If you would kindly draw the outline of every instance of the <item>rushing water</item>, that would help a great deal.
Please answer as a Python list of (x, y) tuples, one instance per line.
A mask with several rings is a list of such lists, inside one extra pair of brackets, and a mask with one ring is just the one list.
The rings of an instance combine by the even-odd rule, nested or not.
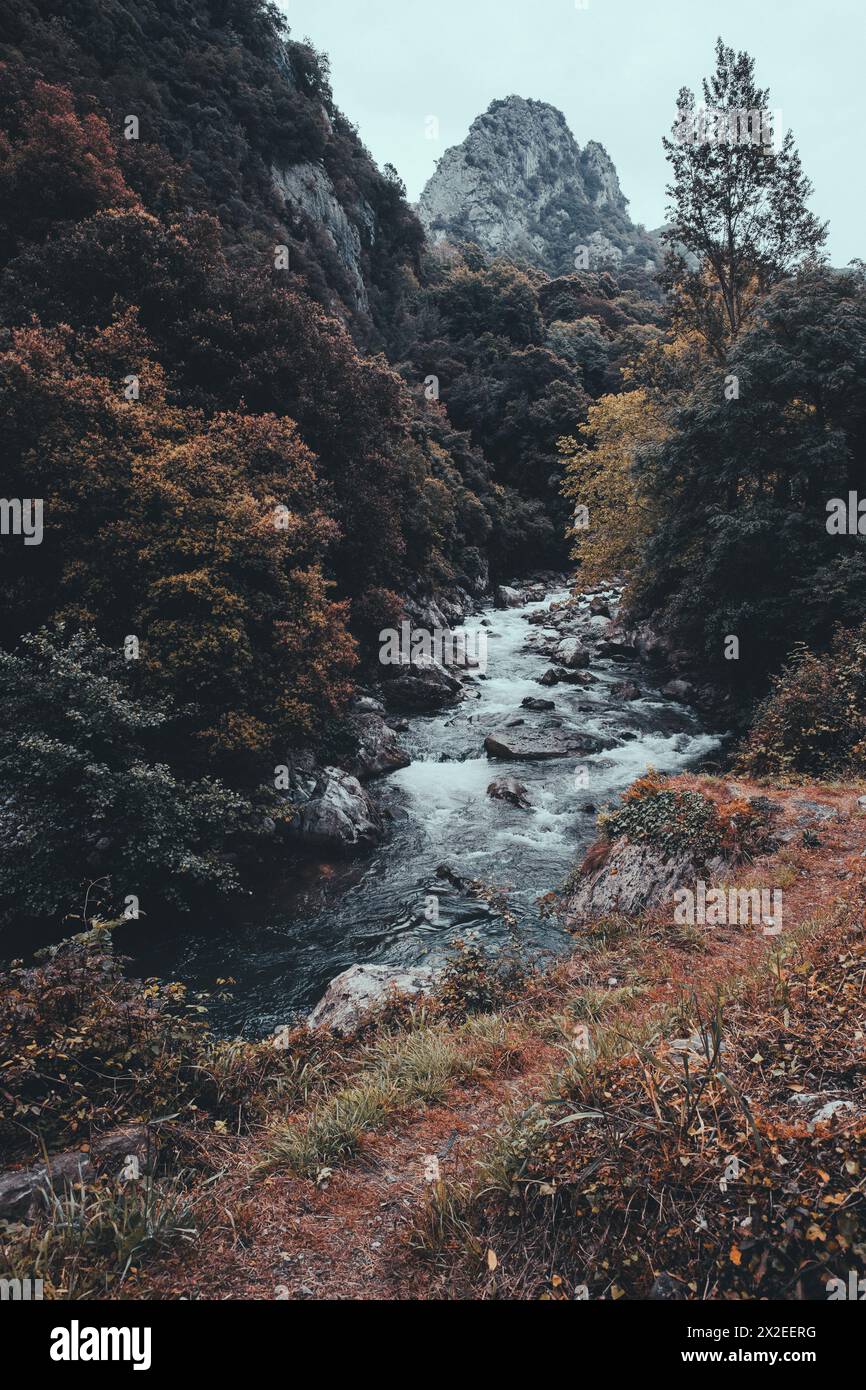
[[(592, 661), (593, 684), (540, 687), (536, 680), (551, 662), (525, 645), (531, 634), (546, 630), (527, 623), (529, 615), (567, 596), (563, 592), (518, 609), (482, 611), (465, 625), (469, 633), (488, 620), (487, 679), (475, 679), (463, 704), (434, 715), (414, 717), (402, 739), (413, 764), (372, 785), (392, 821), (387, 842), (360, 862), (310, 865), (303, 882), (255, 895), (252, 908), (233, 924), (157, 936), (142, 919), (124, 948), (132, 952), (137, 968), (210, 990), (218, 978), (233, 977), (232, 1001), (214, 1011), (220, 1026), (255, 1036), (269, 1031), (316, 1001), (331, 978), (356, 961), (406, 965), (441, 963), (457, 939), (474, 941), (493, 951), (517, 940), (531, 952), (557, 952), (567, 943), (560, 929), (537, 912), (536, 899), (560, 885), (581, 850), (596, 837), (595, 813), (650, 765), (671, 772), (700, 764), (718, 748), (721, 738), (705, 731), (694, 711), (663, 698), (638, 665), (610, 658)], [(617, 741), (615, 747), (577, 762), (571, 758), (540, 762), (493, 762), (483, 753), (485, 735), (516, 718), (527, 724), (561, 718), (562, 728)], [(443, 864), (463, 880), (482, 880), (506, 892), (517, 927), (506, 926), (501, 915), (436, 872)], [(489, 782), (510, 775), (526, 786), (533, 808), (524, 811), (485, 794)], [(611, 694), (613, 685), (634, 676), (646, 697), (627, 702)], [(553, 716), (520, 709), (526, 695), (555, 700)], [(439, 899), (438, 923), (429, 921), (424, 908), (433, 894)], [(585, 767), (589, 785), (580, 785), (576, 767)]]

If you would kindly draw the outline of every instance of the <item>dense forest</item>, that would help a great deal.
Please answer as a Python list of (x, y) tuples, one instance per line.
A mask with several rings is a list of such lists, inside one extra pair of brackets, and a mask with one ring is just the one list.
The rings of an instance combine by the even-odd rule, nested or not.
[[(227, 844), (253, 862), (270, 851), (260, 827), (286, 817), (269, 784), (291, 748), (313, 745), (332, 758), (352, 743), (340, 716), (375, 650), (375, 634), (400, 618), (407, 595), (473, 595), (528, 569), (564, 565), (567, 516), (557, 441), (585, 419), (592, 399), (618, 387), (630, 354), (661, 336), (661, 306), (620, 289), (608, 274), (556, 278), (467, 251), (446, 265), (424, 251), (422, 231), (393, 172), (381, 175), (331, 97), (326, 58), (284, 36), (277, 13), (261, 3), (112, 6), (88, 0), (70, 10), (33, 2), (6, 15), (2, 61), (0, 364), (6, 492), (44, 498), (44, 541), (0, 554), (4, 709), (28, 712), (26, 748), (17, 716), (5, 722), (5, 770), (16, 793), (3, 810), (10, 848), (0, 887), (5, 913), (72, 911), (84, 862), (95, 879), (134, 880), (181, 903), (210, 882), (222, 891), (238, 877), (221, 859)], [(363, 306), (322, 226), (280, 203), (272, 170), (323, 167), (357, 239)], [(126, 638), (138, 640), (137, 660), (123, 660)], [(38, 760), (40, 796), (24, 766)], [(69, 818), (84, 789), (88, 814)], [(82, 711), (100, 706), (98, 727)]]

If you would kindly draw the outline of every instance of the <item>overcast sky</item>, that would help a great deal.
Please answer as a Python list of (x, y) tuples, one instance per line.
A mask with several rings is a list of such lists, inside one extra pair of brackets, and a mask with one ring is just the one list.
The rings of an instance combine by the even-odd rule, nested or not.
[[(814, 187), (813, 212), (830, 222), (829, 253), (837, 266), (865, 253), (863, 137), (866, 132), (866, 81), (863, 71), (866, 30), (866, 0), (577, 0), (403, 0), (278, 0), (296, 39), (308, 37), (331, 57), (334, 97), (380, 165), (393, 162), (406, 183), (409, 197), (416, 201), (440, 154), (463, 139), (473, 119), (494, 99), (514, 94), (549, 102), (562, 110), (579, 144), (600, 140), (614, 160), (633, 220), (654, 229), (664, 221), (666, 167), (660, 141), (670, 126), (680, 85), (696, 88), (712, 68), (715, 38), (755, 56), (759, 84), (770, 87), (771, 107), (781, 110), (784, 128), (791, 127)], [(440, 139), (433, 142), (424, 136), (429, 115), (439, 117)]]

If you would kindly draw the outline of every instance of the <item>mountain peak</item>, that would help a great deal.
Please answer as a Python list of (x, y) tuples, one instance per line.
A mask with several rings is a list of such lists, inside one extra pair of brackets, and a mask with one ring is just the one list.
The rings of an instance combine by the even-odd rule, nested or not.
[(446, 150), (421, 195), (418, 213), (432, 242), (475, 241), (486, 253), (527, 261), (556, 275), (574, 269), (582, 248), (586, 248), (587, 269), (619, 268), (626, 259), (642, 264), (657, 254), (655, 242), (631, 223), (614, 164), (602, 144), (592, 140), (581, 150), (561, 111), (548, 103), (514, 94), (494, 101), (472, 124), (464, 142)]

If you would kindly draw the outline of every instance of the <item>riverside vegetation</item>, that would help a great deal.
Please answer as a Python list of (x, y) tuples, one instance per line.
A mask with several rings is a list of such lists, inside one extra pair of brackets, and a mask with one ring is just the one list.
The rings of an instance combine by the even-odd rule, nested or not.
[[(561, 206), (545, 196), (540, 170), (534, 220), (504, 208), (500, 246), (448, 221), (449, 184), (421, 199), (428, 239), (393, 169), (378, 170), (332, 97), (326, 58), (287, 34), (275, 9), (259, 0), (144, 0), (135, 10), (78, 0), (61, 26), (46, 0), (24, 0), (0, 29), (0, 427), (6, 495), (43, 499), (42, 542), (2, 536), (0, 646), (0, 921), (10, 943), (0, 984), (0, 1261), (4, 1275), (43, 1279), (47, 1297), (241, 1297), (826, 1298), (864, 1264), (863, 944), (866, 762), (866, 538), (825, 525), (829, 500), (866, 492), (866, 283), (862, 265), (830, 268), (793, 139), (780, 135), (773, 159), (749, 143), (669, 144), (671, 213), (662, 241), (631, 225), (607, 155), (556, 136), (575, 169)], [(380, 630), (455, 624), (490, 591), (509, 604), (511, 577), (572, 559), (577, 596), (615, 579), (623, 606), (603, 636), (610, 650), (634, 654), (735, 733), (722, 775), (646, 776), (600, 816), (598, 843), (540, 905), (574, 942), (551, 969), (467, 942), (421, 994), (388, 993), (337, 1031), (297, 1021), (263, 1042), (224, 1038), (207, 1019), (213, 1001), (174, 982), (130, 977), (112, 939), (130, 896), (169, 921), (213, 912), (316, 847), (341, 848), (331, 812), (347, 806), (357, 851), (386, 833), (366, 780), (401, 764), (398, 713), (460, 699), (450, 672), (384, 671), (377, 659)], [(673, 872), (785, 894), (785, 933), (674, 925), (662, 890)], [(483, 181), (498, 146), (551, 110), (495, 102), (455, 163)], [(749, 57), (719, 45), (705, 104), (734, 111), (770, 109)], [(563, 216), (594, 246), (595, 264), (572, 272), (564, 262)], [(580, 683), (586, 663), (580, 637), (566, 638), (552, 679)]]

